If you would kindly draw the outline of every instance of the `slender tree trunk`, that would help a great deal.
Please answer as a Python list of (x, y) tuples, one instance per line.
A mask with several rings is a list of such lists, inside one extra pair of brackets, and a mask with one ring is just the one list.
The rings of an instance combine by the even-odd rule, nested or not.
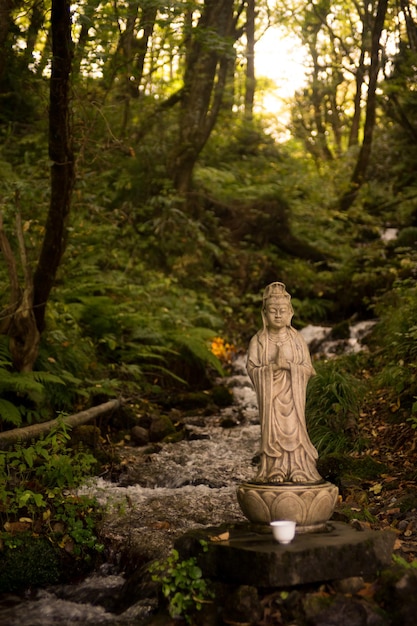
[(315, 44), (310, 46), (310, 53), (312, 58), (314, 70), (312, 86), (312, 94), (311, 99), (314, 112), (314, 118), (317, 134), (317, 139), (316, 143), (319, 148), (322, 158), (327, 161), (333, 160), (333, 155), (328, 144), (325, 125), (323, 122), (323, 116), (326, 109), (326, 104), (324, 101), (321, 85), (320, 76), (320, 66), (316, 42)]
[(52, 42), (52, 56), (50, 86), (49, 129), (49, 154), (52, 162), (51, 171), (51, 196), (44, 237), (39, 259), (33, 279), (28, 265), (19, 210), (17, 214), (17, 234), (21, 263), (24, 275), (24, 285), (22, 290), (18, 284), (16, 262), (0, 223), (0, 245), (8, 266), (13, 301), (9, 308), (10, 313), (7, 328), (3, 329), (10, 336), (10, 350), (15, 368), (19, 371), (31, 371), (37, 358), (40, 336), (44, 328), (45, 309), (65, 247), (66, 233), (66, 222), (69, 212), (71, 197), (74, 181), (74, 166), (71, 142), (69, 111), (69, 88), (72, 54), (70, 0), (52, 0), (51, 22)]
[(410, 6), (409, 0), (401, 0), (400, 3), (401, 9), (403, 13), (406, 25), (407, 34), (409, 43), (410, 49), (417, 53), (417, 26), (414, 18), (413, 17), (412, 6)]
[(11, 12), (15, 4), (16, 0), (0, 0), (0, 82), (3, 77), (5, 71), (10, 50), (10, 43), (8, 47), (8, 39), (10, 31), (11, 21)]
[(246, 70), (245, 93), (245, 103), (244, 107), (245, 117), (248, 121), (251, 121), (253, 117), (253, 109), (256, 84), (255, 71), (255, 0), (248, 0), (247, 5), (246, 14), (247, 18), (246, 23), (246, 38), (247, 42), (246, 51)]
[(9, 347), (12, 360), (15, 369), (20, 372), (31, 371), (37, 356), (40, 337), (33, 311), (33, 282), (26, 255), (22, 224), (19, 206), (19, 195), (16, 193), (16, 229), (21, 265), (24, 277), (24, 284), (22, 289), (19, 280), (16, 258), (3, 227), (2, 217), (0, 214), (0, 248), (7, 265), (10, 285), (10, 304), (2, 311), (0, 327), (0, 332), (9, 337)]
[(347, 211), (353, 203), (365, 179), (371, 154), (373, 135), (376, 118), (376, 104), (377, 98), (376, 94), (380, 64), (380, 40), (385, 20), (387, 10), (388, 0), (379, 0), (372, 33), (371, 64), (370, 64), (365, 123), (364, 128), (364, 136), (362, 144), (348, 190), (341, 199), (340, 204), (341, 210)]
[(349, 136), (348, 146), (350, 147), (359, 145), (359, 134), (362, 115), (362, 90), (367, 69), (365, 62), (367, 54), (372, 54), (371, 45), (372, 47), (372, 40), (369, 44), (369, 33), (372, 29), (372, 16), (368, 5), (365, 1), (362, 8), (357, 2), (356, 8), (362, 24), (362, 34), (360, 55), (356, 71), (355, 82), (354, 111)]
[(51, 196), (42, 248), (34, 276), (34, 312), (38, 331), (43, 332), (46, 306), (65, 249), (67, 234), (66, 229), (74, 183), (74, 159), (72, 145), (69, 99), (71, 66), (73, 51), (71, 32), (70, 0), (52, 0), (51, 26), (52, 36), (52, 58), (50, 86), (49, 133), (49, 153), (51, 161)]
[(41, 29), (44, 23), (45, 9), (43, 0), (39, 0), (33, 3), (31, 18), (27, 33), (25, 55), (26, 64), (29, 64), (33, 62), (33, 52)]
[(135, 58), (134, 72), (135, 80), (135, 96), (139, 96), (139, 89), (142, 83), (144, 70), (145, 59), (148, 51), (149, 42), (155, 27), (155, 22), (157, 15), (157, 4), (153, 6), (145, 7), (143, 8), (138, 30), (144, 34), (138, 39), (136, 39), (135, 48), (136, 53)]
[(350, 147), (358, 145), (359, 141), (359, 132), (361, 117), (362, 87), (365, 75), (365, 51), (363, 47), (360, 54), (358, 66), (356, 72), (355, 83), (354, 112), (351, 125), (348, 144)]

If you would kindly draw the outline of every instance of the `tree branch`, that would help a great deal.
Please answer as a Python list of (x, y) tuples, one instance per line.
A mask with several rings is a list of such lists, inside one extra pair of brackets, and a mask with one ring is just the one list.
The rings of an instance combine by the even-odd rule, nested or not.
[(123, 403), (122, 399), (115, 399), (105, 403), (63, 418), (58, 418), (39, 424), (34, 424), (30, 426), (14, 429), (0, 433), (0, 450), (5, 449), (18, 442), (25, 441), (38, 438), (42, 435), (48, 432), (61, 421), (63, 424), (72, 428), (86, 423), (97, 417), (111, 412), (121, 407)]

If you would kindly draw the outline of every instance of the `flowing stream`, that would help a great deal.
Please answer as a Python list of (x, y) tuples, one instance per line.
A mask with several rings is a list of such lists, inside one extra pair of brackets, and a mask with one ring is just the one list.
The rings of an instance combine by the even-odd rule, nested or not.
[[(238, 484), (253, 477), (255, 473), (253, 460), (257, 453), (260, 435), (255, 395), (245, 369), (245, 356), (240, 356), (235, 361), (233, 375), (226, 381), (234, 394), (234, 405), (213, 416), (188, 417), (186, 424), (187, 438), (177, 443), (156, 445), (154, 453), (139, 447), (127, 446), (119, 449), (123, 471), (117, 483), (97, 477), (84, 486), (79, 492), (94, 495), (106, 508), (105, 535), (111, 548), (109, 562), (79, 583), (51, 586), (45, 589), (34, 590), (22, 595), (5, 594), (0, 597), (0, 623), (9, 626), (64, 626), (71, 624), (122, 626), (144, 623), (156, 608), (156, 599), (142, 590), (140, 580), (135, 583), (135, 575), (129, 578), (125, 576), (126, 566), (130, 571), (152, 560), (165, 558), (175, 539), (188, 529), (241, 521), (245, 519), (237, 502), (236, 489)], [(302, 331), (308, 343), (315, 346), (315, 351), (328, 356), (339, 352), (340, 340), (337, 344), (329, 337), (330, 329), (318, 327), (308, 327)], [(373, 323), (368, 322), (356, 325), (351, 332), (351, 337), (343, 342), (343, 350), (354, 352), (360, 350), (360, 340)]]

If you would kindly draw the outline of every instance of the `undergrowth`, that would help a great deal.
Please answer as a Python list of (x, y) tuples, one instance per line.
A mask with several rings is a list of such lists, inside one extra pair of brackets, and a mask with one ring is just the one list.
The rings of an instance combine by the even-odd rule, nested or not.
[[(163, 596), (167, 600), (169, 613), (173, 619), (181, 617), (190, 625), (196, 611), (201, 611), (203, 604), (213, 600), (214, 594), (208, 581), (203, 578), (201, 569), (198, 565), (195, 556), (185, 560), (180, 560), (180, 555), (176, 549), (172, 549), (165, 561), (156, 561), (149, 566), (149, 570), (152, 576), (152, 580), (160, 584)], [(207, 550), (206, 542), (201, 542), (203, 549)]]
[(352, 372), (352, 359), (346, 357), (315, 363), (316, 375), (310, 379), (307, 392), (306, 409), (306, 416), (310, 438), (321, 456), (336, 452), (346, 452), (360, 447), (361, 443), (358, 439), (355, 427), (365, 389), (363, 382)]
[(11, 576), (10, 569), (20, 553), (30, 544), (33, 553), (43, 552), (35, 547), (43, 542), (49, 549), (44, 553), (47, 559), (53, 558), (58, 563), (51, 570), (52, 583), (65, 576), (69, 559), (74, 567), (86, 567), (94, 561), (94, 557), (104, 549), (97, 534), (102, 512), (94, 499), (76, 495), (75, 490), (85, 477), (92, 474), (96, 466), (96, 458), (80, 449), (74, 450), (68, 447), (70, 436), (67, 428), (61, 422), (43, 438), (26, 445), (18, 444), (11, 450), (0, 452), (0, 567), (0, 591), (15, 591), (22, 585), (42, 584), (43, 578), (38, 579), (36, 573), (41, 566), (34, 567), (31, 575), (25, 581), (20, 571)]

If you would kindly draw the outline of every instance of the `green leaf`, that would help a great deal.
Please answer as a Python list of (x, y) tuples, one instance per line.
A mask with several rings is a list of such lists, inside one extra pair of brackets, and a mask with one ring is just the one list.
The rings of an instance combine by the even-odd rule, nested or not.
[(0, 398), (0, 419), (6, 422), (11, 424), (16, 427), (20, 427), (22, 424), (22, 416), (20, 412), (16, 406), (7, 400)]

